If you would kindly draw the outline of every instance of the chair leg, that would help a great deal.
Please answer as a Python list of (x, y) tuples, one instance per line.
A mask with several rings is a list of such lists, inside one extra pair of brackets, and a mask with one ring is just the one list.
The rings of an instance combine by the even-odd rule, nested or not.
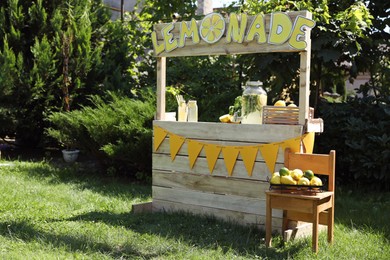
[(271, 247), (272, 245), (271, 237), (272, 233), (272, 209), (270, 199), (270, 198), (267, 194), (266, 199), (266, 247)]
[(333, 242), (334, 224), (334, 208), (332, 205), (332, 207), (328, 209), (328, 217), (327, 221), (328, 229), (327, 233), (328, 237), (328, 242), (332, 244)]
[(319, 222), (319, 218), (318, 205), (314, 205), (313, 209), (314, 209), (313, 215), (313, 219), (312, 224), (313, 222), (312, 233), (312, 248), (313, 252), (318, 253), (318, 234)]
[(287, 210), (283, 210), (283, 218), (282, 227), (282, 231), (283, 233), (286, 229), (287, 231), (288, 225), (288, 223), (289, 221), (287, 217)]

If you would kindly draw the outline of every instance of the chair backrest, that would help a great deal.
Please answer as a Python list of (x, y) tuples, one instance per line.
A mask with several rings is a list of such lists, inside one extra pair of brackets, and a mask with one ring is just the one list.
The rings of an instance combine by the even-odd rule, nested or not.
[(335, 185), (335, 154), (336, 156), (335, 150), (331, 150), (329, 154), (312, 154), (296, 153), (292, 153), (288, 147), (285, 151), (284, 163), (287, 168), (292, 169), (300, 169), (304, 171), (309, 169), (313, 171), (317, 175), (328, 175), (328, 191), (334, 191)]

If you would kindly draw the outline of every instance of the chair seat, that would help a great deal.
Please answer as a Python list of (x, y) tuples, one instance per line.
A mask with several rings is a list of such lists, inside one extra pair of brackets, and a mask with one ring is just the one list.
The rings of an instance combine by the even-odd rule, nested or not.
[(266, 198), (269, 203), (271, 208), (280, 209), (290, 211), (300, 212), (305, 213), (310, 213), (321, 212), (332, 207), (333, 205), (333, 192), (322, 192), (315, 195), (309, 195), (295, 194), (283, 193), (272, 191), (266, 191)]
[(307, 195), (299, 193), (300, 192), (294, 193), (286, 193), (278, 191), (277, 191), (272, 190), (264, 192), (268, 195), (270, 195), (276, 197), (283, 197), (296, 198), (308, 200), (321, 200), (334, 194), (335, 193), (327, 191), (325, 192), (318, 192), (312, 195)]

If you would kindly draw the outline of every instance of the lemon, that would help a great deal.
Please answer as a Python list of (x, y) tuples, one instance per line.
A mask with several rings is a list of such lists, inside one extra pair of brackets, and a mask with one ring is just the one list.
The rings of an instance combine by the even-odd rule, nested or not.
[(278, 100), (274, 105), (274, 106), (278, 106), (285, 107), (286, 106), (286, 102), (282, 100)]
[(309, 170), (306, 170), (304, 173), (304, 177), (305, 177), (310, 180), (314, 177), (314, 175), (313, 171)]
[(288, 168), (284, 167), (282, 167), (279, 171), (280, 176), (287, 176), (288, 175), (289, 177), (290, 173), (290, 172)]
[(300, 179), (303, 175), (303, 171), (299, 169), (295, 169), (291, 171), (290, 170), (290, 174), (294, 180), (299, 181)]
[(298, 106), (293, 103), (292, 103), (287, 106), (289, 107), (296, 107)]
[(303, 177), (301, 178), (300, 179), (298, 182), (298, 185), (310, 185), (310, 180), (305, 177)]
[(322, 186), (322, 182), (320, 178), (316, 177), (313, 177), (310, 182), (310, 185), (315, 186)]
[(225, 30), (225, 23), (224, 19), (222, 15), (217, 13), (212, 13), (204, 17), (200, 25), (200, 35), (202, 39), (208, 43), (214, 43), (218, 41), (223, 35)]
[(272, 176), (272, 177), (270, 181), (271, 184), (281, 184), (281, 177), (277, 175), (276, 175)]
[(231, 122), (231, 116), (229, 114), (225, 114), (225, 115), (219, 117), (219, 120), (224, 123), (228, 123)]
[(290, 175), (283, 175), (285, 176), (281, 176), (280, 179), (281, 184), (294, 185), (298, 184), (297, 183)]
[(279, 172), (275, 172), (271, 175), (274, 176), (280, 176)]

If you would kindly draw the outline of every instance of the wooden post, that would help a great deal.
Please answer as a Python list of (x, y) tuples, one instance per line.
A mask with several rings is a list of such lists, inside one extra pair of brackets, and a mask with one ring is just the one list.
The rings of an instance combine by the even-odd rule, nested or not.
[(121, 6), (120, 10), (121, 14), (120, 12), (121, 18), (122, 23), (124, 20), (124, 0), (121, 0)]
[[(299, 125), (306, 125), (307, 121), (309, 118), (309, 107), (310, 85), (310, 70), (311, 62), (310, 64), (311, 54), (311, 39), (309, 33), (305, 35), (305, 41), (307, 44), (305, 51), (300, 52), (300, 74), (299, 105), (300, 110), (299, 115)], [(312, 19), (312, 14), (306, 11), (305, 17)]]
[(308, 50), (300, 53), (300, 79), (299, 102), (299, 106), (300, 110), (299, 115), (299, 124), (302, 125), (306, 125), (306, 119), (310, 118), (309, 117), (309, 106), (310, 84), (310, 57), (311, 53), (309, 48)]
[(163, 120), (165, 119), (166, 89), (166, 57), (157, 57), (157, 103), (156, 120)]
[(271, 200), (271, 196), (268, 195), (268, 193), (266, 193), (266, 247), (271, 247), (272, 245), (272, 213)]

